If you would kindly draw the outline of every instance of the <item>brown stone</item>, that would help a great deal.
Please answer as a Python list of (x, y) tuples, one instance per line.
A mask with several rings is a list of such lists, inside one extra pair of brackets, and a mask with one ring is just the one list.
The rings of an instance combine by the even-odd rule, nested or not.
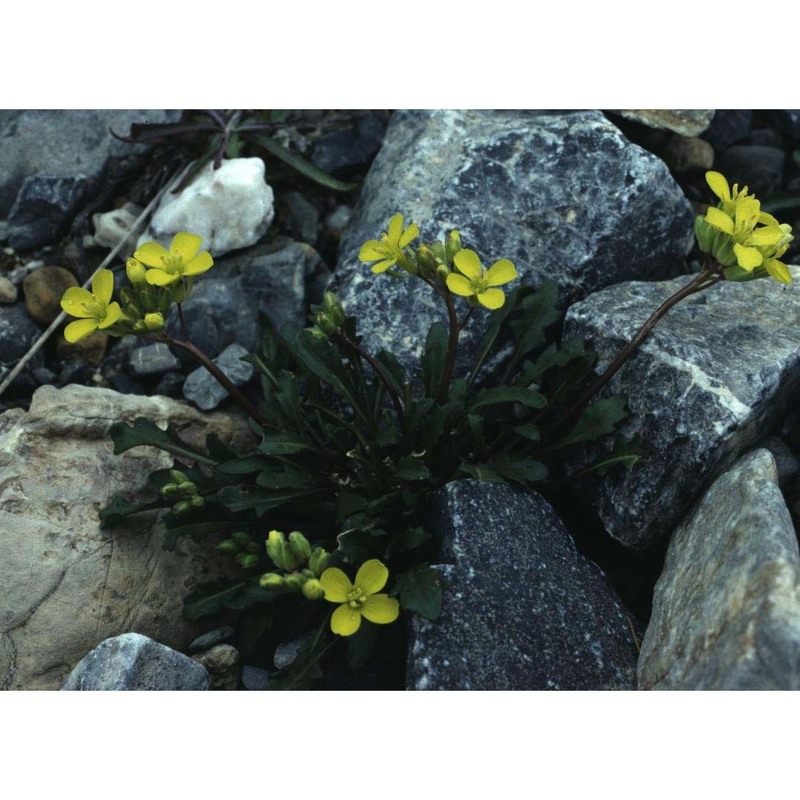
[(78, 286), (77, 280), (72, 273), (62, 267), (54, 266), (44, 266), (32, 272), (26, 276), (22, 283), (26, 309), (31, 317), (38, 322), (45, 325), (52, 323), (61, 312), (60, 301), (67, 288)]
[(59, 336), (56, 342), (56, 351), (60, 360), (73, 360), (80, 359), (96, 366), (102, 362), (108, 347), (109, 335), (102, 331), (96, 331), (88, 336), (74, 343), (67, 342), (63, 335)]

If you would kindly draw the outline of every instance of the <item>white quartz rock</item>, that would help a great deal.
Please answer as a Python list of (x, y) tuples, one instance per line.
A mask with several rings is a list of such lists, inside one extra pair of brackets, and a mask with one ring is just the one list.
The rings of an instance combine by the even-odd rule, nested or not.
[(195, 233), (203, 238), (203, 248), (216, 257), (229, 251), (253, 245), (263, 236), (274, 218), (273, 191), (265, 181), (265, 167), (262, 159), (254, 157), (226, 160), (216, 171), (211, 161), (180, 194), (165, 193), (152, 218), (147, 232), (140, 237), (138, 244), (155, 240), (168, 247), (174, 234), (181, 231)]

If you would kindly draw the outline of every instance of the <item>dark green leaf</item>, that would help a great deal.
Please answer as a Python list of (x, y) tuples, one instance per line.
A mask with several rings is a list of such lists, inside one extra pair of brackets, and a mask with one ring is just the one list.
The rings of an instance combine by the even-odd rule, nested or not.
[(140, 512), (168, 507), (169, 502), (162, 499), (144, 503), (132, 503), (117, 494), (107, 505), (99, 511), (100, 527), (104, 528), (110, 525), (115, 525), (122, 521), (128, 515)]
[(491, 467), (498, 473), (507, 479), (512, 480), (525, 485), (542, 481), (546, 479), (548, 474), (547, 468), (543, 463), (530, 459), (522, 459), (518, 460), (495, 461), (491, 463)]
[(540, 432), (538, 426), (531, 423), (527, 423), (514, 427), (513, 429), (517, 434), (531, 441), (540, 441)]
[(211, 433), (206, 436), (206, 448), (210, 456), (218, 462), (223, 462), (238, 458), (239, 454), (234, 449), (227, 445), (214, 433)]
[(601, 476), (605, 475), (612, 466), (620, 464), (629, 469), (641, 458), (649, 454), (649, 450), (638, 436), (629, 441), (621, 434), (617, 434), (611, 454), (598, 460), (582, 470), (580, 474), (596, 471)]
[(269, 455), (289, 455), (298, 453), (304, 450), (314, 449), (310, 445), (304, 442), (295, 440), (290, 435), (277, 434), (273, 435), (265, 435), (263, 440), (258, 447), (259, 451)]
[(415, 567), (407, 572), (397, 576), (395, 587), (391, 594), (398, 594), (401, 607), (408, 610), (413, 611), (430, 620), (435, 620), (440, 616), (443, 588), (443, 580), (436, 570), (428, 566), (421, 565)]
[(165, 431), (161, 429), (149, 419), (138, 416), (130, 426), (123, 422), (114, 423), (109, 429), (114, 445), (114, 454), (118, 455), (134, 447), (146, 445), (153, 446), (179, 456), (210, 465), (217, 463), (206, 454), (183, 441), (170, 424)]
[(506, 402), (516, 402), (530, 408), (542, 408), (546, 403), (546, 398), (540, 393), (529, 388), (510, 386), (503, 386), (482, 390), (478, 395), (476, 401), (471, 405), (471, 410), (481, 407)]
[(184, 605), (184, 615), (187, 619), (192, 620), (215, 613), (227, 607), (228, 603), (240, 594), (247, 584), (241, 581), (233, 586), (227, 585), (221, 587), (219, 583), (209, 584), (200, 587), (194, 592), (185, 598)]
[(271, 464), (270, 460), (261, 455), (249, 455), (241, 458), (225, 461), (217, 465), (216, 470), (221, 473), (228, 475), (244, 475), (257, 473)]
[(495, 482), (504, 482), (504, 478), (494, 470), (492, 466), (485, 464), (472, 464), (462, 463), (459, 468), (474, 479)]
[(625, 395), (616, 395), (611, 397), (596, 400), (584, 410), (572, 429), (568, 434), (554, 444), (550, 449), (560, 448), (582, 442), (595, 441), (613, 432), (618, 424), (628, 415), (625, 409), (626, 403)]
[(388, 534), (384, 531), (357, 529), (353, 529), (342, 533), (337, 536), (337, 542), (340, 551), (355, 563), (360, 563), (373, 558), (382, 558), (385, 552)]
[(436, 397), (440, 387), (444, 372), (444, 368), (447, 356), (448, 344), (448, 330), (445, 325), (437, 321), (431, 325), (427, 338), (424, 351), (421, 361), (423, 386), (427, 397)]
[(430, 477), (430, 472), (427, 466), (419, 459), (410, 456), (406, 456), (399, 461), (394, 475), (399, 479), (408, 481), (423, 480)]
[(217, 500), (228, 509), (234, 512), (252, 510), (260, 517), (267, 511), (279, 507), (288, 503), (319, 494), (323, 490), (316, 489), (294, 490), (290, 489), (269, 491), (265, 489), (254, 489), (249, 491), (235, 486), (225, 486), (218, 491), (216, 495)]

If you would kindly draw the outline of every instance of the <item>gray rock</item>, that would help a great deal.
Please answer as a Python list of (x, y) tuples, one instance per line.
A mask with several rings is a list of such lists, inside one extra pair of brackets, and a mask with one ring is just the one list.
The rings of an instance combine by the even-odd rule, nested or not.
[(750, 132), (752, 121), (752, 110), (717, 110), (708, 128), (703, 134), (703, 138), (711, 144), (717, 152), (721, 152), (733, 144), (746, 138)]
[[(216, 408), (228, 395), (227, 391), (218, 382), (202, 365), (188, 375), (183, 385), (183, 393), (184, 397), (194, 403), (199, 408), (206, 411)], [(254, 370), (253, 364), (242, 360), (244, 356), (248, 355), (248, 350), (237, 344), (233, 344), (228, 347), (213, 361), (231, 381), (236, 387), (244, 384), (252, 377)]]
[(12, 304), (16, 302), (18, 298), (18, 290), (14, 283), (10, 279), (5, 276), (0, 276), (0, 303), (5, 304)]
[[(772, 280), (762, 280), (745, 283), (723, 283), (679, 303), (658, 324), (638, 352), (613, 379), (606, 392), (627, 394), (630, 414), (620, 429), (625, 436), (640, 435), (650, 452), (629, 471), (617, 467), (603, 477), (589, 476), (581, 480), (609, 533), (628, 547), (646, 547), (675, 527), (687, 507), (714, 475), (770, 431), (795, 397), (800, 379), (800, 293), (794, 284), (785, 291)], [(565, 337), (584, 336), (599, 355), (597, 373), (602, 372), (658, 306), (691, 279), (687, 277), (656, 283), (628, 283), (598, 292), (568, 310)], [(598, 447), (579, 448), (569, 458), (569, 469), (573, 472), (599, 453)], [(792, 269), (797, 280), (800, 269)]]
[(87, 183), (85, 176), (81, 175), (66, 177), (50, 175), (40, 175), (26, 178), (8, 215), (8, 243), (17, 250), (25, 250), (49, 244), (67, 225), (85, 194)]
[(291, 665), (297, 658), (302, 648), (310, 642), (313, 637), (313, 633), (309, 633), (298, 637), (290, 641), (279, 644), (276, 648), (273, 659), (273, 662), (276, 669), (281, 670)]
[(781, 437), (772, 435), (774, 436), (769, 436), (758, 443), (758, 448), (768, 450), (774, 459), (777, 472), (778, 483), (781, 488), (785, 487), (791, 483), (797, 477), (800, 472), (800, 462), (797, 457), (793, 454), (787, 443)]
[(185, 655), (137, 633), (126, 633), (103, 641), (75, 666), (61, 691), (107, 691), (112, 690), (135, 691), (200, 691), (209, 689), (211, 679), (205, 668)]
[(42, 332), (38, 325), (30, 317), (21, 303), (3, 309), (0, 315), (0, 364), (13, 368), (17, 362), (28, 350)]
[(311, 159), (315, 166), (336, 177), (347, 177), (368, 165), (380, 149), (384, 134), (384, 124), (374, 113), (368, 113), (350, 127), (325, 134), (315, 141), (311, 153)]
[(232, 691), (238, 689), (238, 681), (239, 651), (230, 644), (217, 644), (205, 652), (192, 656), (192, 660), (203, 666), (210, 676), (210, 688), (214, 690)]
[(221, 626), (198, 637), (191, 642), (187, 649), (187, 653), (196, 653), (200, 651), (209, 649), (230, 639), (235, 635), (236, 631), (232, 626)]
[[(623, 138), (622, 133), (599, 112), (552, 113), (504, 111), (395, 111), (381, 150), (370, 169), (351, 223), (343, 234), (333, 285), (348, 314), (357, 314), (367, 349), (391, 349), (407, 367), (420, 356), (431, 322), (446, 318), (442, 306), (422, 283), (376, 276), (356, 258), (362, 242), (377, 238), (395, 212), (420, 225), (424, 241), (436, 240), (453, 228), (460, 230), (464, 246), (478, 251), (486, 266), (504, 256), (516, 264), (520, 279), (512, 285), (537, 284), (547, 277), (557, 281), (568, 301), (624, 279), (677, 275), (691, 238), (693, 216), (690, 205), (661, 160)], [(461, 334), (465, 352), (474, 346), (487, 322), (487, 314), (477, 314)]]
[(710, 690), (800, 690), (800, 555), (795, 531), (778, 487), (774, 461), (766, 450), (757, 450), (746, 455), (713, 483), (689, 518), (676, 530), (669, 544), (663, 572), (655, 588), (652, 616), (643, 641), (638, 668), (639, 687), (645, 689)]
[(130, 355), (130, 365), (135, 375), (139, 376), (157, 374), (161, 374), (180, 367), (180, 362), (164, 342), (156, 343), (134, 348)]
[(289, 213), (286, 226), (290, 234), (302, 241), (315, 246), (320, 222), (320, 214), (314, 205), (307, 200), (301, 193), (293, 191), (285, 193), (284, 201)]
[(787, 160), (785, 150), (774, 147), (740, 144), (729, 147), (715, 162), (715, 168), (726, 176), (730, 184), (736, 183), (740, 186), (747, 185), (752, 193), (761, 198), (765, 198), (782, 188), (784, 172)]
[(269, 684), (269, 673), (265, 670), (261, 668), (246, 665), (242, 667), (241, 681), (245, 689), (251, 691), (262, 691), (267, 689)]
[(621, 110), (617, 112), (623, 117), (655, 129), (672, 131), (685, 137), (695, 137), (707, 129), (715, 114), (715, 110), (705, 110), (694, 109), (690, 110)]
[(128, 134), (132, 122), (161, 122), (176, 118), (179, 112), (172, 111), (114, 110), (0, 110), (0, 217), (6, 217), (26, 177), (43, 174), (70, 177), (84, 175), (91, 182), (97, 180), (105, 168), (110, 156), (125, 159), (143, 152), (144, 148), (116, 141), (109, 132), (109, 128), (122, 135)]
[(438, 495), (430, 525), (442, 538), (439, 569), (447, 582), (439, 620), (433, 622), (414, 616), (407, 671), (408, 687), (416, 689), (633, 689), (636, 654), (629, 619), (600, 569), (576, 552), (572, 539), (551, 506), (536, 492), (527, 493), (507, 485), (467, 480), (447, 484)]

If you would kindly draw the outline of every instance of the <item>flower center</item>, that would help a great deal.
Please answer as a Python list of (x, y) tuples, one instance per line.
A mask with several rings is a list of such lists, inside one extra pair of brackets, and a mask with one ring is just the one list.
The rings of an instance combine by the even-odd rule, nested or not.
[(367, 598), (362, 589), (356, 586), (347, 593), (347, 602), (350, 607), (354, 609), (357, 609), (364, 604)]
[(163, 257), (162, 256), (163, 270), (170, 274), (181, 273), (183, 265), (181, 256), (171, 254)]
[(478, 294), (484, 293), (489, 287), (489, 279), (483, 276), (477, 279), (472, 282), (474, 291)]

